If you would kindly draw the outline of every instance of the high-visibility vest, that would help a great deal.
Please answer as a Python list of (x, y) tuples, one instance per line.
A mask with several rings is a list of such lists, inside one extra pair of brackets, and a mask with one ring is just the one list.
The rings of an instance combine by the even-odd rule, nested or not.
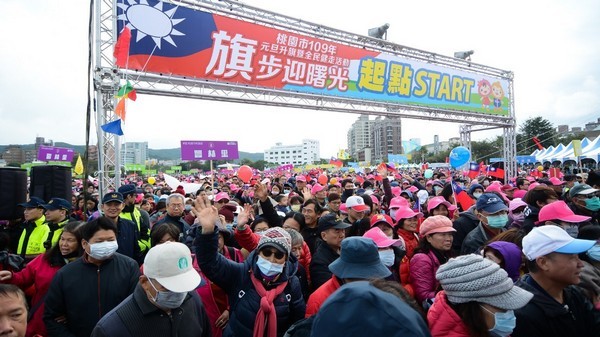
[(45, 252), (44, 242), (46, 239), (50, 230), (49, 226), (45, 222), (45, 216), (43, 215), (32, 223), (33, 226), (27, 226), (22, 233), (20, 237), (17, 250), (17, 254), (27, 259), (32, 258)]
[[(138, 244), (140, 248), (140, 251), (143, 252), (147, 251), (150, 247), (150, 240), (145, 240), (141, 238), (142, 234), (141, 225), (141, 213), (138, 209), (134, 207), (133, 212), (121, 212), (119, 216), (119, 217), (132, 221), (137, 225), (138, 231), (140, 234), (140, 239), (138, 240)], [(148, 234), (150, 233), (146, 233), (144, 234)]]

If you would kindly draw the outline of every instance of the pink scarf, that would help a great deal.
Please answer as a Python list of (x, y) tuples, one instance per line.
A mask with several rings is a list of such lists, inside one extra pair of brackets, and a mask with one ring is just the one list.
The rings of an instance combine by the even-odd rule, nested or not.
[(267, 329), (267, 337), (277, 337), (277, 320), (275, 307), (273, 302), (276, 297), (282, 293), (287, 284), (287, 281), (268, 291), (264, 287), (261, 281), (260, 281), (251, 273), (251, 280), (257, 292), (261, 297), (260, 306), (256, 316), (255, 324), (253, 333), (253, 337), (265, 337), (265, 329)]

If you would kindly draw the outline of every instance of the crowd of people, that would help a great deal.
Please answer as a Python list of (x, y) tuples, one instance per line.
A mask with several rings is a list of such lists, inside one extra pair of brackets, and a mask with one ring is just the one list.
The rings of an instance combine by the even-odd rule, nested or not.
[[(420, 169), (394, 170), (384, 164), (364, 173), (286, 172), (265, 174), (257, 171), (244, 181), (233, 172), (207, 177), (181, 177), (181, 186), (169, 186), (160, 175), (149, 180), (132, 175), (116, 190), (101, 195), (95, 186), (74, 181), (72, 200), (57, 197), (45, 201), (32, 195), (22, 206), (23, 216), (0, 231), (0, 336), (224, 336), (249, 337), (381, 335), (402, 336), (600, 336), (600, 173), (533, 177), (525, 174), (506, 181), (484, 175), (474, 178), (442, 169), (426, 172)], [(183, 181), (198, 184), (195, 191), (186, 190)]]

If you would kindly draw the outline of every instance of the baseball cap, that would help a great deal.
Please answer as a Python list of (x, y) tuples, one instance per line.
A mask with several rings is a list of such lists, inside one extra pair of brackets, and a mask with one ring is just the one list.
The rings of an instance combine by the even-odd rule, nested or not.
[(508, 207), (504, 203), (502, 198), (496, 194), (492, 193), (484, 193), (477, 199), (476, 208), (479, 211), (483, 210), (484, 211), (491, 214), (496, 213), (503, 210), (507, 211)]
[(581, 184), (574, 186), (570, 189), (569, 194), (571, 198), (575, 196), (580, 194), (585, 195), (593, 193), (598, 191), (598, 189), (593, 189), (590, 185), (584, 184)]
[(539, 221), (535, 224), (540, 224), (546, 221), (555, 220), (559, 220), (567, 222), (576, 223), (588, 221), (592, 218), (587, 216), (576, 215), (568, 206), (565, 202), (561, 200), (543, 206), (539, 212), (538, 219)]
[(217, 202), (217, 204), (220, 200), (224, 200), (224, 199), (229, 201), (230, 199), (229, 195), (225, 192), (220, 192), (216, 194), (215, 198), (215, 202)]
[(363, 198), (359, 196), (352, 196), (347, 198), (346, 203), (345, 203), (347, 208), (351, 208), (358, 212), (363, 212), (369, 209), (369, 208), (364, 202)]
[(586, 251), (596, 244), (596, 240), (586, 240), (576, 239), (572, 237), (564, 230), (558, 226), (550, 225), (545, 226), (535, 227), (524, 237), (522, 242), (523, 248), (523, 252), (528, 260), (532, 261), (539, 257), (555, 252), (566, 254), (578, 254)]
[(550, 183), (554, 186), (558, 186), (562, 185), (566, 183), (565, 181), (561, 181), (559, 178), (555, 177), (551, 177), (549, 180)]
[(401, 237), (398, 239), (391, 239), (378, 227), (373, 227), (364, 234), (363, 237), (372, 239), (378, 248), (385, 248), (393, 246), (399, 246), (404, 247), (404, 241)]
[(420, 218), (424, 216), (422, 212), (416, 212), (408, 206), (404, 206), (397, 209), (395, 216), (396, 221), (398, 221), (402, 219), (407, 219), (412, 218), (416, 216)]
[(432, 198), (427, 202), (427, 208), (428, 212), (436, 208), (440, 205), (442, 204), (446, 206), (448, 210), (455, 210), (457, 206), (452, 205), (441, 196), (437, 196)]
[(501, 189), (502, 192), (514, 190), (517, 188), (509, 184), (506, 184), (502, 186)]
[(390, 202), (389, 208), (392, 209), (394, 209), (404, 207), (408, 207), (409, 205), (408, 200), (402, 197), (398, 197), (400, 196), (393, 198)]
[(515, 198), (509, 202), (509, 211), (512, 212), (516, 209), (520, 207), (527, 206), (527, 202), (526, 204), (521, 198)]
[(41, 206), (47, 210), (52, 210), (63, 209), (69, 211), (70, 211), (72, 207), (70, 201), (69, 203), (66, 199), (58, 198), (52, 198), (49, 202), (48, 204)]
[(311, 188), (311, 194), (313, 194), (313, 195), (323, 190), (324, 188), (323, 186), (317, 183)]
[(318, 230), (319, 232), (327, 230), (332, 228), (337, 229), (344, 229), (350, 227), (351, 227), (351, 225), (342, 221), (341, 217), (340, 219), (336, 214), (327, 214), (327, 215), (320, 217), (318, 221)]
[(105, 194), (102, 199), (102, 204), (108, 203), (109, 202), (116, 201), (122, 203), (123, 203), (123, 196), (121, 193), (117, 192), (112, 192)]
[(17, 205), (20, 206), (27, 208), (44, 208), (45, 204), (45, 201), (42, 199), (37, 197), (31, 196), (33, 197), (30, 197), (29, 201), (25, 203), (21, 203)]
[(370, 227), (372, 227), (379, 223), (385, 223), (389, 225), (391, 227), (393, 227), (393, 221), (391, 217), (387, 215), (383, 214), (375, 214), (377, 215), (373, 215), (370, 220)]
[(200, 284), (201, 278), (197, 271), (193, 268), (192, 263), (191, 252), (187, 246), (178, 242), (166, 242), (150, 249), (147, 254), (144, 260), (144, 275), (159, 282), (163, 286), (170, 291), (180, 293), (192, 291)]
[(305, 176), (301, 175), (297, 175), (295, 180), (297, 181), (295, 182), (303, 181), (301, 182), (305, 182), (307, 181)]
[(136, 192), (136, 186), (133, 184), (125, 184), (127, 185), (123, 185), (118, 188), (118, 192), (122, 194), (123, 195), (131, 194)]

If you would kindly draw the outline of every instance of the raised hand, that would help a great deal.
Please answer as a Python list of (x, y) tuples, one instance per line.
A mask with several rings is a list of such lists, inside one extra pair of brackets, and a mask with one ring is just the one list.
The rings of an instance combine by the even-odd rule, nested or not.
[(194, 208), (195, 208), (197, 214), (197, 218), (199, 222), (202, 227), (202, 234), (208, 234), (213, 233), (216, 225), (220, 224), (219, 215), (217, 209), (213, 206), (207, 196), (197, 196), (196, 200)]
[(254, 196), (260, 200), (262, 202), (266, 201), (268, 197), (268, 191), (266, 185), (259, 183), (258, 183), (254, 185)]
[(249, 221), (251, 215), (252, 205), (248, 204), (244, 204), (244, 206), (243, 211), (238, 214), (237, 219), (237, 228), (240, 230), (244, 229), (244, 227)]

